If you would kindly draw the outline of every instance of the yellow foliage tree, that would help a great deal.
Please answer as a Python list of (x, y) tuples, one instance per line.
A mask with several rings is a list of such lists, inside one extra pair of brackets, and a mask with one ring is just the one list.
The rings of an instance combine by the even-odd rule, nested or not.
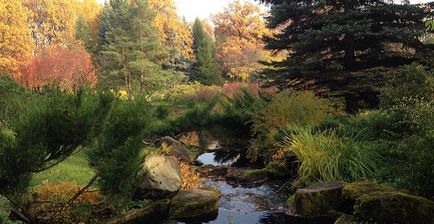
[(176, 12), (176, 8), (173, 0), (147, 0), (150, 7), (155, 13), (153, 25), (159, 32), (161, 42), (167, 46), (175, 50), (185, 57), (191, 59), (193, 58), (192, 42), (192, 35), (187, 23), (179, 18)]
[(270, 31), (266, 27), (264, 19), (265, 14), (258, 5), (251, 3), (242, 3), (238, 0), (235, 0), (228, 5), (224, 11), (213, 16), (213, 22), (215, 25), (215, 33), (218, 46), (216, 53), (216, 58), (219, 63), (222, 72), (231, 78), (245, 80), (249, 78), (251, 74), (262, 68), (262, 65), (257, 61), (266, 59), (270, 53), (263, 49), (265, 45), (262, 39), (265, 35), (269, 35)]
[(0, 1), (0, 74), (9, 74), (14, 76), (18, 75), (18, 71), (21, 66), (25, 65), (30, 61), (34, 47), (31, 37), (29, 29), (27, 25), (29, 11), (24, 6), (22, 0), (10, 0), (4, 1)]
[(32, 13), (32, 17), (29, 22), (33, 38), (38, 48), (42, 48), (52, 44), (60, 44), (69, 45), (74, 43), (75, 39), (75, 23), (77, 16), (75, 8), (78, 0), (26, 0), (25, 6), (26, 5)]
[(76, 2), (77, 4), (74, 10), (77, 12), (77, 16), (82, 16), (85, 20), (90, 26), (92, 33), (92, 38), (96, 39), (98, 34), (99, 24), (99, 16), (101, 12), (102, 8), (100, 4), (98, 4), (96, 0), (83, 0)]

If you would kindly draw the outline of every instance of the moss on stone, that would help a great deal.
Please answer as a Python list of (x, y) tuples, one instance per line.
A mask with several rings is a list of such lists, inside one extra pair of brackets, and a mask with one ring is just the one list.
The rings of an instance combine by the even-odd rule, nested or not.
[(354, 216), (348, 215), (344, 214), (346, 215), (341, 215), (335, 222), (334, 224), (356, 224), (358, 223), (355, 218)]
[(161, 220), (167, 213), (169, 209), (170, 200), (165, 199), (163, 200), (154, 201), (154, 202), (147, 205), (142, 208), (128, 210), (121, 214), (117, 216), (101, 222), (101, 223), (112, 224), (124, 224), (141, 223), (145, 223), (149, 220)]
[(218, 200), (221, 194), (217, 191), (211, 190), (191, 189), (193, 190), (185, 190), (181, 191), (173, 198), (169, 214), (171, 218), (176, 219), (180, 219), (191, 218), (208, 214), (218, 211)]
[(274, 162), (270, 162), (263, 170), (263, 172), (266, 172), (266, 175), (271, 178), (281, 178), (289, 176), (289, 172), (287, 169), (286, 165), (284, 164)]
[(386, 186), (372, 183), (368, 182), (352, 182), (354, 183), (349, 183), (345, 184), (342, 191), (344, 198), (348, 199), (357, 200), (359, 197), (368, 193), (377, 192), (392, 192), (396, 191), (396, 189)]
[(354, 214), (361, 219), (366, 220), (373, 220), (380, 223), (408, 223), (431, 224), (434, 220), (434, 203), (427, 199), (421, 197), (415, 196), (400, 192), (386, 192), (378, 191), (365, 194), (359, 197), (356, 201), (354, 208), (355, 209)]
[(240, 169), (230, 172), (226, 177), (226, 179), (233, 181), (249, 183), (254, 183), (258, 181), (265, 180), (267, 177), (267, 171), (263, 169)]
[(295, 205), (295, 194), (293, 194), (287, 198), (286, 202), (289, 204)]

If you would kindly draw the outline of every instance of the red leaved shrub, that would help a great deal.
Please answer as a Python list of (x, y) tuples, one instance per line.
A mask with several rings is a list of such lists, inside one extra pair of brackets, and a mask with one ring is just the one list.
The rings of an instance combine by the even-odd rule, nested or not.
[(25, 86), (39, 88), (46, 85), (58, 85), (62, 88), (68, 90), (74, 90), (86, 84), (93, 86), (95, 85), (97, 81), (95, 68), (92, 62), (91, 57), (82, 46), (67, 47), (58, 45), (56, 46), (52, 46), (46, 49), (40, 54), (34, 57), (30, 64), (23, 68), (21, 74), (17, 81), (18, 81)]

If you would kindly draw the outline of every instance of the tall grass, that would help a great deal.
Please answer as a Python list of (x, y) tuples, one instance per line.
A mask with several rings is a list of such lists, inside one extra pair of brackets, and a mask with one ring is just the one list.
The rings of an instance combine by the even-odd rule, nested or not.
[(372, 176), (378, 170), (381, 158), (376, 149), (376, 145), (370, 143), (357, 141), (349, 137), (339, 137), (333, 130), (317, 133), (308, 128), (300, 128), (292, 134), (287, 135), (281, 145), (282, 148), (292, 154), (297, 158), (299, 167), (299, 176), (295, 182), (296, 185), (301, 184), (308, 183), (312, 181), (351, 181)]

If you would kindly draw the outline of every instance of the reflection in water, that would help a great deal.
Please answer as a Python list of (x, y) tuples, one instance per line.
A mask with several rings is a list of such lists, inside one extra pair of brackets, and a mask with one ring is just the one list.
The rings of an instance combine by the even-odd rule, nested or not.
[(206, 186), (214, 186), (220, 189), (222, 195), (219, 201), (219, 208), (217, 216), (215, 214), (211, 217), (207, 217), (197, 218), (193, 220), (187, 220), (179, 221), (176, 223), (195, 224), (200, 224), (204, 223), (215, 224), (225, 224), (229, 223), (234, 224), (281, 224), (285, 223), (284, 208), (284, 202), (283, 197), (276, 193), (276, 189), (268, 185), (263, 185), (259, 187), (250, 188), (240, 187), (235, 187), (228, 184), (224, 181), (218, 181), (206, 180), (204, 184)]
[(219, 151), (204, 153), (197, 158), (197, 161), (204, 165), (225, 166), (230, 166), (236, 162), (240, 157), (240, 153), (236, 151), (232, 150), (217, 150)]
[[(266, 184), (256, 187), (231, 186), (225, 181), (218, 181), (206, 179), (204, 183), (204, 187), (212, 186), (216, 187), (221, 191), (222, 195), (219, 201), (219, 207), (218, 214), (214, 214), (206, 217), (199, 217), (194, 219), (173, 221), (165, 220), (164, 224), (180, 223), (191, 224), (201, 224), (203, 223), (216, 224), (285, 224), (285, 206), (283, 196), (278, 193), (278, 186)], [(240, 150), (225, 150), (221, 149), (213, 152), (208, 152), (199, 156), (197, 160), (204, 165), (225, 166), (252, 166), (246, 162), (247, 160)]]

